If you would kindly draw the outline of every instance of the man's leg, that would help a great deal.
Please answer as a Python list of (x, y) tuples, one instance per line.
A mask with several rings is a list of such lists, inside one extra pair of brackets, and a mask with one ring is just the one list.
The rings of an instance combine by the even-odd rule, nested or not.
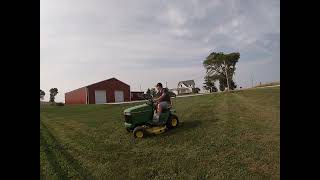
[(159, 117), (162, 111), (162, 107), (159, 102), (158, 106), (158, 110), (157, 113)]
[(160, 103), (158, 103), (157, 108), (157, 112), (154, 117), (154, 121), (155, 123), (159, 123), (159, 118), (162, 111), (162, 107)]

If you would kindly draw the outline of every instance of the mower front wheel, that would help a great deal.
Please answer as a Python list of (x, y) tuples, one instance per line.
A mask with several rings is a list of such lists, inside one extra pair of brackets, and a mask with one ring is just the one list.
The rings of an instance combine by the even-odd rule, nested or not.
[(168, 120), (167, 123), (167, 125), (168, 129), (172, 129), (178, 126), (179, 125), (179, 121), (177, 116), (175, 115), (171, 115)]
[(139, 126), (135, 128), (134, 127), (133, 134), (135, 138), (142, 138), (146, 135), (145, 130), (146, 129), (140, 126)]

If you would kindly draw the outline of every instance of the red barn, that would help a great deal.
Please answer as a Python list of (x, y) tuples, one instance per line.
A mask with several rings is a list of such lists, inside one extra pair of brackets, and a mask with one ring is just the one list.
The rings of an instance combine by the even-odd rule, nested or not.
[(131, 101), (142, 100), (144, 100), (144, 92), (136, 91), (132, 91), (131, 94)]
[(106, 103), (117, 102), (130, 101), (131, 97), (130, 96), (130, 86), (119, 80), (115, 78), (111, 78), (106, 80), (89, 85), (69, 92), (65, 93), (65, 104), (102, 104)]

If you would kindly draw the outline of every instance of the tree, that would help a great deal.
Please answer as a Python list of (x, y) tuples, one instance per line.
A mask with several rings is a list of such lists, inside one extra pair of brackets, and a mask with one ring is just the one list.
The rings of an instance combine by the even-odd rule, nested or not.
[(156, 92), (155, 88), (151, 88), (151, 89), (148, 88), (146, 93), (146, 97), (148, 98), (152, 98), (156, 96), (157, 92)]
[(168, 93), (170, 97), (176, 97), (176, 95), (173, 91), (169, 90), (168, 89)]
[(148, 88), (146, 92), (145, 97), (146, 99), (151, 98), (151, 90)]
[(43, 100), (45, 95), (45, 92), (44, 91), (40, 89), (40, 99)]
[(197, 88), (192, 88), (192, 92), (195, 93), (199, 93), (200, 89), (201, 88), (195, 87)]
[(55, 101), (55, 97), (58, 93), (58, 89), (56, 88), (52, 88), (49, 90), (50, 94), (50, 102), (54, 103)]
[(214, 82), (212, 81), (207, 77), (205, 77), (205, 82), (203, 83), (204, 85), (203, 87), (205, 90), (209, 90), (211, 94), (212, 91), (213, 92), (217, 92), (218, 90), (216, 87)]
[(150, 93), (152, 97), (156, 97), (157, 93), (155, 89), (156, 88), (151, 88)]
[(203, 62), (203, 64), (206, 70), (206, 77), (204, 78), (208, 78), (211, 82), (219, 81), (219, 89), (222, 91), (229, 86), (230, 90), (234, 90), (237, 86), (235, 82), (233, 80), (233, 76), (235, 72), (236, 68), (235, 66), (238, 61), (240, 57), (240, 53), (236, 52), (227, 54), (221, 53), (223, 52), (215, 53), (217, 52), (212, 52)]
[[(228, 88), (226, 78), (220, 78), (219, 81), (219, 87), (220, 91), (223, 91)], [(230, 81), (229, 79), (229, 86), (231, 90), (235, 89), (237, 86), (233, 80)]]

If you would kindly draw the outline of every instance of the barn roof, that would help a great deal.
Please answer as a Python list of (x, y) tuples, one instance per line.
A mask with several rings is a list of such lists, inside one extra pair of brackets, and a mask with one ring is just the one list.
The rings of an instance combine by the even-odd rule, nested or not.
[(122, 82), (124, 84), (128, 85), (129, 87), (129, 85), (113, 77), (114, 78), (111, 78), (101, 81), (95, 83), (85, 86), (86, 87), (90, 86), (103, 82), (111, 80), (114, 80), (112, 79)]
[(113, 79), (121, 82), (129, 86), (130, 87), (129, 85), (113, 77), (114, 78), (111, 78), (101, 81), (95, 83), (85, 86), (78, 88), (74, 90), (72, 90), (68, 92), (67, 92), (64, 94), (70, 93), (77, 90), (87, 87), (97, 84), (103, 82), (108, 81)]

